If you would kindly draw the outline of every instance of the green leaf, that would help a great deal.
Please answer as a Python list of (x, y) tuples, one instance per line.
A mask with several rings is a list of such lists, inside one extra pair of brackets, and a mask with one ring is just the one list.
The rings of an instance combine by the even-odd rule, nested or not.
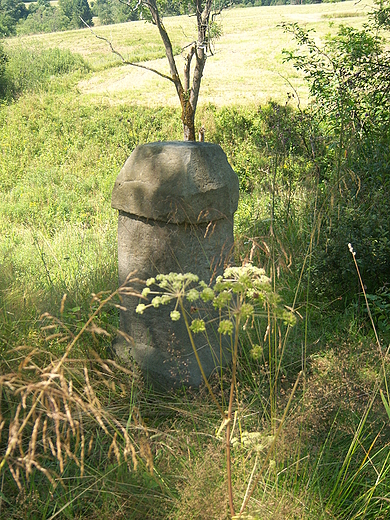
[(382, 401), (386, 410), (388, 416), (390, 421), (390, 405), (385, 396), (382, 390), (380, 390), (380, 394), (382, 399)]

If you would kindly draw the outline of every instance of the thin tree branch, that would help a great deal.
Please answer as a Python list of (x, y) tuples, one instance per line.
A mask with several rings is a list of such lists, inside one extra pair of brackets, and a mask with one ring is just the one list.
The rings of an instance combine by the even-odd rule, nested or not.
[(191, 62), (196, 50), (195, 44), (193, 44), (185, 58), (184, 75), (184, 89), (186, 93), (189, 90), (190, 86), (190, 74)]
[(120, 3), (127, 6), (127, 7), (131, 8), (131, 11), (134, 12), (140, 7), (143, 1), (144, 0), (138, 0), (136, 5), (133, 9), (131, 6), (131, 3), (129, 1), (123, 0), (119, 0), (119, 4)]
[(175, 83), (174, 79), (167, 75), (162, 73), (157, 70), (147, 66), (137, 63), (127, 61), (113, 46), (110, 40), (106, 38), (95, 33), (88, 23), (86, 22), (80, 17), (80, 18), (83, 23), (92, 33), (96, 38), (105, 41), (109, 46), (113, 54), (117, 55), (121, 60), (124, 65), (128, 65), (144, 69), (154, 73), (163, 78)]
[(151, 14), (152, 18), (158, 29), (165, 48), (166, 55), (170, 69), (171, 75), (171, 79), (174, 83), (180, 100), (183, 92), (183, 88), (177, 68), (174, 56), (172, 45), (170, 39), (166, 30), (162, 22), (155, 0), (143, 0), (144, 5), (148, 8)]

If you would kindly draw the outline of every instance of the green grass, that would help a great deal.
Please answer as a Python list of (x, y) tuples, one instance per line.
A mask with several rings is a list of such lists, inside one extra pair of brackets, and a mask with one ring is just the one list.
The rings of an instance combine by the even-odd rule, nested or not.
[[(212, 103), (219, 106), (243, 105), (264, 103), (271, 99), (284, 103), (288, 92), (292, 91), (287, 79), (298, 92), (302, 102), (306, 103), (308, 93), (301, 77), (290, 65), (282, 62), (282, 49), (292, 47), (290, 38), (278, 25), (283, 22), (299, 22), (308, 28), (317, 30), (318, 38), (324, 38), (327, 34), (335, 33), (339, 24), (346, 23), (360, 28), (366, 20), (370, 4), (358, 4), (348, 1), (339, 3), (230, 9), (223, 11), (220, 18), (222, 36), (215, 44), (215, 54), (208, 59), (201, 88), (200, 104)], [(96, 72), (78, 85), (86, 102), (137, 103), (146, 106), (178, 105), (173, 85), (149, 72), (140, 69), (120, 66), (120, 59), (112, 54), (107, 43), (94, 37), (89, 29), (42, 35), (7, 40), (7, 46), (20, 45), (27, 47), (41, 43), (46, 47), (57, 47), (81, 54)], [(129, 61), (144, 62), (164, 73), (168, 73), (164, 50), (155, 27), (144, 21), (96, 27), (96, 34), (110, 40), (115, 48)], [(183, 16), (163, 19), (172, 40), (175, 50), (179, 55), (181, 49), (196, 37), (194, 18)], [(180, 71), (183, 67), (179, 59)]]
[[(335, 302), (315, 300), (310, 291), (309, 267), (310, 238), (314, 226), (304, 218), (314, 203), (313, 166), (300, 145), (296, 114), (265, 103), (270, 97), (284, 105), (291, 88), (283, 78), (288, 78), (305, 101), (307, 92), (299, 75), (282, 62), (282, 48), (292, 44), (277, 25), (282, 21), (297, 21), (316, 29), (320, 38), (343, 22), (360, 27), (365, 19), (360, 4), (343, 3), (226, 10), (222, 15), (223, 34), (206, 66), (197, 123), (206, 125), (206, 139), (222, 144), (244, 187), (236, 217), (237, 261), (253, 256), (254, 262), (270, 271), (286, 306), (294, 304), (301, 317), (284, 342), (286, 329), (273, 329), (273, 344), (267, 343), (267, 321), (258, 321), (243, 340), (234, 410), (238, 412), (233, 434), (240, 440), (232, 452), (235, 499), (241, 505), (254, 467), (258, 468), (265, 453), (256, 451), (256, 445), (244, 442), (242, 432), (257, 432), (266, 443), (276, 418), (280, 418), (294, 382), (302, 366), (307, 369), (272, 458), (250, 502), (248, 511), (254, 519), (386, 519), (389, 515), (388, 417), (376, 391), (384, 354), (379, 352), (361, 313), (350, 308), (335, 312)], [(117, 174), (136, 145), (153, 140), (181, 139), (180, 117), (172, 85), (145, 71), (120, 66), (105, 44), (86, 30), (6, 40), (7, 49), (60, 47), (81, 54), (89, 68), (68, 71), (19, 94), (17, 100), (0, 106), (0, 339), (1, 377), (14, 370), (22, 393), (27, 391), (22, 381), (37, 384), (45, 366), (65, 352), (64, 335), (46, 339), (67, 329), (76, 335), (97, 305), (91, 302), (91, 293), (117, 289), (116, 212), (111, 207), (111, 192)], [(140, 464), (135, 472), (108, 450), (116, 428), (103, 432), (92, 420), (85, 423), (86, 444), (90, 443), (83, 477), (74, 461), (67, 459), (62, 487), (52, 488), (44, 475), (34, 470), (21, 493), (7, 470), (1, 474), (0, 517), (39, 519), (58, 518), (81, 519), (228, 519), (226, 496), (226, 465), (222, 441), (215, 436), (222, 421), (205, 389), (161, 397), (146, 387), (136, 375), (129, 376), (116, 369), (110, 372), (89, 357), (91, 347), (106, 361), (112, 337), (87, 332), (79, 340), (63, 373), (85, 397), (85, 365), (91, 374), (91, 384), (108, 418), (128, 424)], [(129, 58), (167, 69), (155, 28), (143, 22), (95, 28)], [(165, 20), (179, 48), (190, 38), (193, 19), (182, 17)], [(96, 316), (96, 325), (113, 333), (119, 322), (116, 307), (106, 307)], [(270, 405), (270, 370), (273, 352), (281, 355), (276, 398)], [(19, 398), (8, 398), (9, 408), (2, 410), (7, 428)], [(49, 469), (59, 473), (59, 461), (48, 452), (42, 458)], [(227, 392), (228, 369), (223, 382), (212, 380), (214, 393)], [(155, 465), (152, 476), (147, 469), (146, 444), (151, 448)], [(42, 312), (49, 312), (62, 322), (46, 330), (52, 319), (39, 320)], [(249, 353), (255, 343), (263, 348), (258, 360)], [(12, 392), (2, 379), (3, 402)], [(19, 60), (14, 69), (27, 73)], [(270, 235), (270, 218), (274, 218), (274, 235)], [(294, 153), (285, 143), (294, 142)], [(63, 294), (68, 295), (61, 313)], [(1, 450), (7, 440), (3, 431)], [(145, 442), (143, 425), (149, 430)], [(25, 345), (23, 352), (12, 349)]]

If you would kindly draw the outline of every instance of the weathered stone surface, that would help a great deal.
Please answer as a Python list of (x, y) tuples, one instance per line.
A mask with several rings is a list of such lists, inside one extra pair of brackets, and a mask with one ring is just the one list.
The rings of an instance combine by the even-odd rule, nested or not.
[[(207, 283), (214, 277), (222, 272), (224, 265), (230, 261), (233, 248), (233, 215), (238, 203), (238, 178), (227, 162), (225, 154), (219, 146), (206, 143), (169, 142), (165, 143), (153, 143), (137, 147), (118, 176), (113, 193), (112, 206), (119, 210), (118, 241), (119, 283), (123, 283), (129, 273), (136, 270), (138, 277), (145, 280), (159, 273), (180, 272), (192, 272)], [(124, 304), (127, 310), (121, 312), (121, 329), (134, 339), (134, 344), (130, 345), (119, 338), (114, 345), (117, 354), (124, 359), (134, 358), (153, 385), (162, 388), (171, 388), (184, 384), (188, 386), (199, 386), (203, 381), (188, 336), (183, 319), (172, 323), (169, 315), (173, 307), (166, 306), (156, 309), (147, 309), (143, 315), (135, 314), (135, 308), (139, 302), (134, 298), (126, 298)], [(227, 363), (230, 359), (229, 344), (224, 345), (221, 352), (218, 336), (211, 333), (209, 340), (203, 335), (196, 335), (196, 345), (205, 373), (209, 376), (216, 367)]]
[(208, 222), (232, 215), (237, 210), (238, 196), (238, 181), (236, 175), (230, 166), (222, 149), (217, 145), (209, 143), (181, 142), (159, 142), (138, 146), (134, 151), (124, 165), (115, 183), (112, 198), (113, 207), (127, 213), (159, 221), (176, 223), (189, 222), (193, 223)]

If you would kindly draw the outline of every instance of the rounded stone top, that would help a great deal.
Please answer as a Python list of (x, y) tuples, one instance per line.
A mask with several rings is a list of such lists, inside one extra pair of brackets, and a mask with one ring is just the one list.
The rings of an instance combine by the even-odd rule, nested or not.
[(138, 146), (131, 154), (117, 177), (112, 194), (112, 207), (136, 216), (154, 220), (175, 223), (202, 223), (232, 216), (237, 209), (239, 193), (239, 184), (237, 176), (229, 164), (225, 154), (219, 145), (211, 143), (187, 142), (172, 141), (150, 143)]

